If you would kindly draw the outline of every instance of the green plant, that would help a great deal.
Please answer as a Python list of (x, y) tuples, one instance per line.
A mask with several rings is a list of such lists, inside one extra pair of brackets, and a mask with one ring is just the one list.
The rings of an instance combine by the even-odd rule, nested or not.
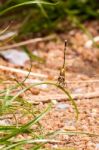
[[(51, 140), (50, 139), (50, 137), (53, 137), (58, 134), (66, 134), (70, 135), (83, 134), (87, 134), (92, 136), (94, 135), (89, 133), (75, 132), (64, 132), (60, 130), (61, 131), (53, 131), (55, 132), (44, 134), (43, 131), (41, 136), (40, 130), (42, 130), (42, 126), (38, 124), (38, 127), (33, 129), (33, 126), (39, 122), (42, 118), (42, 117), (46, 115), (47, 111), (48, 113), (50, 109), (51, 111), (51, 105), (49, 105), (47, 109), (46, 109), (42, 112), (37, 112), (32, 110), (34, 110), (33, 105), (24, 99), (20, 97), (20, 95), (32, 87), (37, 86), (43, 84), (47, 84), (55, 86), (61, 90), (68, 96), (74, 107), (76, 112), (77, 118), (78, 116), (78, 110), (76, 105), (74, 101), (66, 89), (65, 89), (56, 83), (50, 82), (44, 82), (40, 83), (34, 84), (27, 86), (29, 87), (25, 87), (21, 90), (14, 96), (11, 93), (17, 88), (13, 88), (13, 89), (10, 93), (9, 91), (11, 90), (7, 89), (1, 97), (0, 95), (0, 100), (6, 100), (6, 103), (1, 104), (0, 107), (6, 108), (2, 110), (2, 114), (0, 115), (9, 114), (16, 114), (14, 113), (18, 110), (23, 117), (30, 115), (30, 114), (33, 115), (33, 119), (30, 121), (29, 121), (23, 125), (17, 123), (16, 125), (6, 126), (0, 126), (0, 135), (2, 132), (2, 135), (0, 139), (0, 145), (2, 145), (2, 150), (8, 150), (12, 149), (16, 147), (19, 147), (20, 150), (24, 144), (32, 144), (34, 150), (34, 148), (40, 149), (48, 140), (47, 139)], [(15, 140), (15, 137), (20, 134), (24, 134), (25, 133), (31, 136), (31, 138), (22, 140), (19, 139)], [(3, 96), (4, 95), (6, 96)]]
[[(29, 33), (37, 33), (41, 31), (43, 28), (43, 32), (44, 34), (46, 30), (48, 33), (52, 30), (53, 32), (53, 29), (57, 31), (58, 29), (61, 30), (59, 26), (58, 25), (65, 19), (69, 20), (72, 23), (70, 24), (74, 23), (77, 27), (77, 24), (79, 23), (75, 22), (75, 17), (80, 23), (83, 21), (89, 19), (98, 19), (99, 17), (99, 9), (97, 4), (97, 0), (93, 1), (95, 0), (62, 0), (57, 1), (53, 0), (51, 1), (47, 0), (43, 1), (37, 0), (20, 0), (22, 1), (16, 0), (17, 1), (9, 0), (11, 1), (6, 1), (5, 3), (1, 5), (0, 10), (1, 10), (0, 15), (2, 18), (2, 15), (5, 15), (6, 20), (8, 19), (7, 14), (7, 12), (9, 12), (8, 14), (10, 20), (14, 19), (14, 18), (18, 20), (20, 23), (20, 27), (19, 31), (20, 35), (23, 35)], [(17, 11), (17, 9), (21, 9), (21, 16)], [(9, 16), (9, 13), (10, 14), (12, 15)], [(15, 10), (16, 8), (16, 12)], [(27, 13), (28, 11), (28, 15)], [(24, 21), (21, 21), (22, 20)]]

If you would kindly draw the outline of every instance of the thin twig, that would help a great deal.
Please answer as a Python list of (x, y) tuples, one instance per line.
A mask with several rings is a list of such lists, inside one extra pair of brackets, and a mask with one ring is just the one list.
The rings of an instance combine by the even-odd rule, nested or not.
[[(18, 73), (20, 73), (24, 75), (27, 75), (28, 73), (28, 71), (14, 68), (1, 65), (0, 64), (0, 69), (6, 71)], [(74, 81), (70, 80), (72, 81), (67, 81), (67, 79), (65, 83), (67, 84), (71, 84), (82, 83), (98, 83), (99, 81), (99, 79), (90, 79), (88, 80), (72, 80)], [(48, 76), (47, 75), (38, 73), (30, 72), (30, 75), (35, 77), (48, 78)], [(25, 82), (30, 84), (31, 82), (31, 84), (35, 82), (35, 80), (31, 79), (29, 82), (28, 80)], [(56, 76), (55, 78), (57, 78)]]
[[(29, 140), (28, 144), (29, 143), (62, 143), (62, 141), (51, 139), (36, 139), (34, 140)], [(15, 142), (19, 142), (21, 141), (17, 141)]]
[[(58, 101), (58, 102), (62, 101), (66, 101), (69, 100), (69, 97), (63, 94), (52, 94), (54, 95), (50, 94), (47, 93), (47, 95), (43, 95), (39, 96), (40, 95), (34, 96), (31, 98), (35, 100), (31, 101), (33, 100), (30, 100), (30, 103), (37, 104), (41, 102), (45, 103), (50, 102), (54, 100)], [(89, 92), (85, 94), (84, 93), (78, 94), (71, 94), (71, 95), (74, 100), (85, 99), (89, 99), (98, 98), (99, 96), (99, 90), (98, 90), (94, 92)]]
[[(0, 69), (3, 70), (11, 72), (19, 73), (25, 75), (27, 75), (29, 72), (25, 70), (18, 69), (10, 67), (8, 67), (0, 65)], [(49, 76), (43, 74), (30, 72), (30, 75), (35, 77), (46, 78)]]
[[(83, 83), (85, 84), (90, 83), (99, 83), (99, 80), (97, 79), (90, 79), (86, 80), (72, 80), (70, 81), (66, 80), (65, 83), (66, 85), (70, 84), (74, 84)], [(31, 84), (35, 83), (35, 80), (33, 79), (27, 79), (25, 83), (30, 84)], [(39, 82), (39, 81), (38, 80), (38, 82)]]
[(55, 38), (57, 36), (53, 35), (52, 35), (42, 38), (29, 39), (29, 40), (17, 43), (13, 44), (14, 45), (9, 45), (0, 47), (0, 50), (9, 49), (15, 48), (18, 47), (29, 44), (38, 42), (50, 40)]

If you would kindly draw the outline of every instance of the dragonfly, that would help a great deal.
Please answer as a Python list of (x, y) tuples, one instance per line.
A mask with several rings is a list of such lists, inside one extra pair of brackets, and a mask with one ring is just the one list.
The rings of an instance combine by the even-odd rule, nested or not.
[(66, 53), (68, 41), (66, 40), (65, 39), (64, 48), (64, 54), (62, 67), (61, 67), (59, 75), (57, 80), (57, 84), (61, 86), (62, 87), (67, 87), (67, 83), (71, 84), (80, 83), (82, 84), (82, 87), (89, 84), (89, 82), (92, 86), (92, 83), (96, 83), (94, 84), (99, 83), (99, 79), (90, 79), (86, 81), (87, 80), (83, 81), (80, 81), (82, 80), (78, 81), (77, 80), (75, 81), (65, 81), (66, 71)]
[(65, 79), (66, 69), (65, 71), (66, 67), (66, 57), (65, 59), (66, 55), (66, 51), (67, 45), (67, 40), (65, 40), (64, 49), (64, 53), (63, 64), (60, 70), (60, 73), (58, 79), (58, 85), (59, 85), (63, 87), (66, 85)]

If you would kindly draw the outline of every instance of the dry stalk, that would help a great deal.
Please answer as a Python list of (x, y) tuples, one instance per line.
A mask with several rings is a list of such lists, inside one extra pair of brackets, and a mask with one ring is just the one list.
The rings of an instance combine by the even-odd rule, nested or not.
[(47, 41), (55, 38), (57, 36), (53, 35), (52, 35), (42, 38), (29, 39), (29, 40), (17, 43), (13, 44), (14, 45), (9, 45), (0, 47), (0, 50), (10, 49), (19, 47), (24, 45), (28, 45), (29, 44), (43, 41)]
[[(40, 95), (34, 96), (31, 98), (34, 100), (30, 100), (30, 103), (37, 104), (41, 102), (45, 103), (49, 102), (53, 102), (51, 101), (55, 100), (59, 102), (64, 101), (68, 101), (69, 100), (68, 96), (67, 96), (64, 94), (57, 94), (53, 95), (55, 94), (51, 95), (49, 94), (48, 96), (48, 92), (47, 95), (41, 96)], [(84, 93), (78, 94), (71, 94), (71, 95), (74, 100), (89, 99), (98, 98), (99, 96), (99, 90), (98, 90), (94, 92), (89, 92), (85, 94)]]
[[(28, 75), (29, 73), (28, 71), (14, 68), (0, 65), (0, 69), (6, 71), (18, 73), (25, 75)], [(42, 78), (48, 78), (46, 77), (48, 76), (43, 74), (30, 72), (31, 77), (32, 76)]]

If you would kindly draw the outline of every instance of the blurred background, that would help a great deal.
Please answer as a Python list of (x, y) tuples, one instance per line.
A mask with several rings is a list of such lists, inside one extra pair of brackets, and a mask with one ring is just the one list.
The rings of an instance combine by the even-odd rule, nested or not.
[[(80, 150), (82, 149), (99, 150), (99, 0), (0, 0), (0, 150), (21, 150), (25, 149), (38, 150), (52, 150), (64, 150), (69, 148), (64, 148), (64, 146), (70, 146), (71, 150), (76, 150), (75, 147)], [(46, 138), (51, 140), (55, 137), (59, 142), (50, 143), (45, 141), (47, 145), (44, 145), (44, 141), (39, 143), (40, 140)], [(77, 106), (78, 107), (80, 113), (78, 121), (76, 122), (73, 108), (75, 108), (77, 115), (78, 113)], [(66, 59), (64, 57), (64, 41), (67, 40), (68, 42), (66, 49)], [(50, 107), (46, 108), (50, 101), (52, 108), (50, 112), (47, 116), (43, 116), (50, 110)], [(58, 89), (58, 79), (64, 79), (59, 82), (63, 88)], [(48, 84), (49, 79), (52, 82), (54, 86)], [(62, 134), (58, 135), (58, 131), (62, 131)], [(62, 89), (65, 91), (65, 95), (63, 94)], [(66, 60), (66, 64), (64, 66), (63, 63)], [(68, 103), (68, 98), (72, 103)], [(34, 143), (35, 138), (38, 142)], [(70, 94), (64, 90), (70, 91)], [(39, 85), (35, 87), (35, 83)], [(73, 99), (69, 95), (73, 95)], [(91, 138), (95, 134), (96, 137)], [(77, 98), (77, 101), (72, 100)], [(75, 101), (77, 103), (76, 107)]]
[(98, 20), (99, 18), (99, 1), (97, 0), (42, 0), (1, 0), (0, 3), (0, 26), (4, 28), (5, 27), (8, 25), (13, 28), (17, 28), (18, 30), (18, 35), (20, 35), (20, 37), (27, 36), (39, 36), (48, 34), (54, 31), (54, 32), (58, 33), (70, 30), (71, 28), (78, 27), (82, 29), (83, 30), (85, 30), (83, 24), (86, 21), (93, 20)]

